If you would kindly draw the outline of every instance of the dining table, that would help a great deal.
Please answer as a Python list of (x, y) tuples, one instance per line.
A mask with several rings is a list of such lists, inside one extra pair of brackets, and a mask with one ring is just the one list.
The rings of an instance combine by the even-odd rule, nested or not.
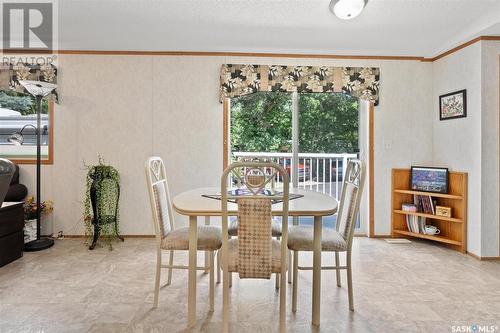
[[(189, 253), (188, 286), (188, 327), (193, 327), (196, 323), (196, 296), (197, 236), (198, 217), (222, 217), (222, 206), (221, 201), (207, 196), (220, 194), (220, 188), (214, 187), (206, 187), (186, 191), (175, 196), (172, 202), (174, 210), (179, 214), (189, 217)], [(300, 197), (289, 200), (289, 217), (314, 217), (313, 227), (314, 233), (312, 300), (312, 325), (320, 326), (321, 255), (322, 217), (336, 214), (338, 207), (338, 203), (336, 199), (328, 195), (310, 190), (295, 188), (290, 188), (290, 194), (299, 194)], [(282, 215), (282, 203), (274, 203), (272, 207), (272, 215), (277, 216)], [(238, 212), (237, 204), (228, 202), (228, 215), (236, 216)]]

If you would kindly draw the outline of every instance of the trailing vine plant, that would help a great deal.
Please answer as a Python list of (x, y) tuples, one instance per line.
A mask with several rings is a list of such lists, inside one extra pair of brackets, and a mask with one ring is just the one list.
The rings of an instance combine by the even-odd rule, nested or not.
[(100, 236), (112, 251), (112, 241), (119, 238), (123, 240), (119, 235), (119, 215), (118, 202), (116, 194), (118, 190), (115, 185), (120, 183), (120, 177), (119, 173), (114, 167), (105, 164), (104, 159), (98, 155), (98, 164), (94, 165), (87, 165), (84, 161), (84, 167), (87, 171), (86, 178), (86, 188), (84, 204), (84, 214), (83, 219), (85, 224), (86, 244), (92, 243), (95, 230), (94, 225), (94, 213), (92, 208), (91, 191), (95, 179), (107, 179), (107, 181), (99, 182), (95, 183), (97, 208), (100, 212), (113, 212), (113, 214), (100, 216), (99, 231)]

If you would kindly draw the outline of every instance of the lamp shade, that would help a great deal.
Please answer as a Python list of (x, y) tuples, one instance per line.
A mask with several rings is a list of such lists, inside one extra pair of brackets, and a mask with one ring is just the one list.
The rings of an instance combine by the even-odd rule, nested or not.
[(19, 146), (23, 144), (24, 140), (24, 136), (19, 132), (15, 132), (15, 133), (11, 135), (8, 139), (9, 142)]
[(51, 93), (53, 90), (57, 88), (57, 85), (55, 84), (50, 83), (41, 81), (21, 80), (19, 82), (31, 95), (36, 96), (34, 97), (40, 96), (44, 97)]
[[(26, 124), (20, 129), (22, 130), (17, 131), (10, 136), (9, 136), (7, 140), (15, 145), (22, 145), (24, 142), (24, 137), (23, 133), (24, 131), (27, 127), (31, 127), (35, 130), (35, 134), (39, 133), (38, 132), (38, 128), (31, 124)], [(42, 133), (44, 134), (48, 132), (47, 126), (45, 126)]]
[(352, 19), (356, 17), (362, 12), (366, 2), (365, 0), (332, 0), (330, 3), (330, 9), (337, 17), (341, 19), (346, 20)]

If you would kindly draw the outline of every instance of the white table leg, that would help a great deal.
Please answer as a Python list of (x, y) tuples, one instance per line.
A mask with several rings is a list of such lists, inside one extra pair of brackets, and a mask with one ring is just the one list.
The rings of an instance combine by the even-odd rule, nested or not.
[[(205, 266), (203, 266), (207, 269), (203, 272), (207, 273), (210, 271), (206, 268), (209, 267), (210, 263), (210, 251), (205, 251)], [(205, 216), (205, 225), (210, 225), (210, 216)]]
[(322, 238), (322, 216), (314, 216), (314, 227), (313, 260), (313, 280), (312, 303), (312, 324), (316, 326), (320, 326), (320, 305), (321, 299), (320, 295), (321, 289), (321, 254), (322, 250), (321, 246)]
[(190, 216), (189, 219), (189, 270), (188, 293), (188, 328), (195, 326), (196, 322), (196, 278), (197, 256), (197, 216)]

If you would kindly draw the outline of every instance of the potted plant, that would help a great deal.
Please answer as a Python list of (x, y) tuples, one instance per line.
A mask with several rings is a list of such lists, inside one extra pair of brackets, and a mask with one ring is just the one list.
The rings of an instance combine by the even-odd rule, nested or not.
[(115, 239), (125, 240), (119, 234), (119, 208), (120, 186), (120, 176), (118, 170), (112, 166), (105, 164), (104, 160), (99, 156), (99, 162), (95, 165), (84, 165), (87, 170), (86, 183), (86, 191), (84, 203), (84, 214), (83, 218), (86, 228), (87, 239), (91, 242), (89, 247), (90, 251), (94, 249), (99, 238), (102, 237), (108, 244), (112, 250), (111, 241)]
[[(26, 200), (24, 206), (25, 221), (24, 236), (24, 242), (26, 243), (36, 239), (37, 237), (37, 225), (36, 221), (37, 213), (37, 202), (35, 201), (33, 196), (29, 196)], [(49, 215), (53, 210), (53, 202), (49, 200), (42, 202), (40, 206), (41, 208), (41, 216), (43, 217)]]

